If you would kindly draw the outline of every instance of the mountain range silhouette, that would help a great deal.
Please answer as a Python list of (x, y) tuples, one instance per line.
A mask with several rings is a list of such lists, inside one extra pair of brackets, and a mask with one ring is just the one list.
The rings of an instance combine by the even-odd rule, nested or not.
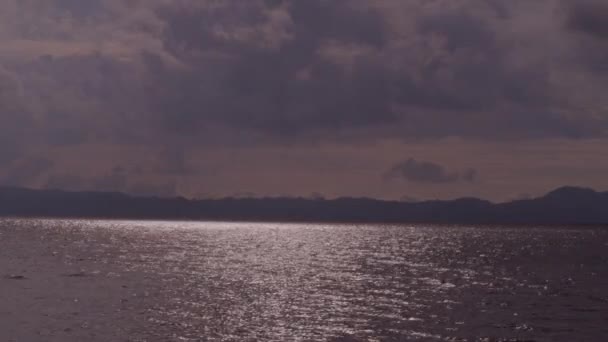
[(608, 192), (598, 192), (588, 188), (570, 187), (559, 188), (541, 197), (500, 203), (495, 203), (475, 198), (464, 198), (453, 200), (435, 200), (419, 202), (408, 202), (388, 201), (365, 198), (312, 199), (304, 198), (235, 198), (191, 200), (183, 198), (138, 197), (116, 192), (72, 192), (56, 190), (39, 190), (11, 187), (0, 187), (0, 216), (9, 217), (99, 218), (131, 219), (204, 220), (310, 222), (372, 222), (405, 223), (546, 224), (608, 224)]

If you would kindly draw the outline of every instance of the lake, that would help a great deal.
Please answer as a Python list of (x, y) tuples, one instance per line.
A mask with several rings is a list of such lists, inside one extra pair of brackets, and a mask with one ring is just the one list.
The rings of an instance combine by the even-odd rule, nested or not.
[(68, 220), (1, 219), (0, 230), (0, 341), (391, 341), (604, 341), (608, 333), (608, 227), (504, 227), (494, 226), (307, 224)]

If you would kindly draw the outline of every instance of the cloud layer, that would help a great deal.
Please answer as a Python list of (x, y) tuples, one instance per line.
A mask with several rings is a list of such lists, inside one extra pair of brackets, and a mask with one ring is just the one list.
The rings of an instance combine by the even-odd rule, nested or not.
[(608, 83), (608, 6), (603, 1), (521, 0), (408, 1), (258, 0), (244, 1), (180, 0), (54, 0), (46, 1), (0, 0), (0, 164), (4, 183), (24, 184), (54, 182), (71, 171), (58, 162), (43, 163), (41, 158), (50, 151), (87, 151), (93, 153), (109, 146), (123, 146), (127, 150), (146, 149), (153, 157), (131, 156), (150, 167), (126, 168), (122, 175), (115, 175), (113, 169), (124, 166), (110, 159), (101, 162), (103, 171), (71, 178), (94, 188), (131, 189), (144, 178), (151, 182), (137, 187), (145, 190), (163, 183), (164, 192), (175, 186), (175, 177), (191, 174), (185, 165), (193, 150), (212, 146), (235, 147), (301, 146), (332, 143), (367, 144), (390, 139), (413, 143), (451, 138), (480, 141), (534, 141), (550, 139), (605, 139), (608, 132), (608, 99), (603, 95)]
[(418, 161), (410, 157), (408, 160), (396, 164), (389, 169), (385, 176), (388, 180), (396, 179), (401, 179), (412, 182), (436, 184), (460, 182), (460, 181), (471, 182), (475, 181), (477, 175), (477, 171), (470, 168), (462, 172), (455, 172), (446, 170), (443, 166), (432, 162), (424, 161)]

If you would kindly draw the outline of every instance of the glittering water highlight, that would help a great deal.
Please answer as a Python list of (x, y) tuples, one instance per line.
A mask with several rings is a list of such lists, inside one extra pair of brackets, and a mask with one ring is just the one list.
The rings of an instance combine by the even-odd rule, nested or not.
[[(357, 225), (193, 222), (5, 220), (0, 223), (0, 246), (5, 251), (13, 249), (12, 257), (2, 251), (2, 258), (16, 257), (50, 259), (59, 271), (61, 264), (70, 269), (72, 277), (62, 277), (64, 283), (80, 282), (92, 290), (80, 295), (84, 302), (105, 290), (107, 306), (76, 308), (86, 313), (89, 326), (65, 331), (58, 327), (67, 323), (58, 317), (44, 340), (70, 341), (71, 336), (103, 336), (102, 332), (86, 335), (86, 331), (107, 329), (108, 320), (119, 331), (121, 340), (146, 341), (571, 341), (601, 341), (608, 333), (608, 230), (603, 228), (427, 226), (421, 225)], [(35, 274), (27, 274), (21, 284), (37, 282)], [(94, 287), (105, 282), (109, 284), (104, 289)]]

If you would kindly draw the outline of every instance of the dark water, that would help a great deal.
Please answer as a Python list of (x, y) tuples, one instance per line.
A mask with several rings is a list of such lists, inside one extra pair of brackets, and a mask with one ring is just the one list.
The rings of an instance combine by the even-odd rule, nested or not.
[[(153, 341), (536, 341), (608, 341), (608, 228), (565, 228), (505, 227), (272, 224), (244, 223), (199, 223), (108, 221), (6, 221), (0, 225), (0, 249), (17, 244), (18, 231), (28, 231), (39, 254), (61, 254), (61, 262), (73, 266), (81, 261), (80, 270), (92, 276), (73, 281), (96, 282), (112, 277), (129, 284), (123, 292), (107, 296), (107, 301), (120, 301), (120, 320), (110, 323), (123, 331), (122, 340)], [(100, 327), (115, 318), (102, 307), (91, 307), (88, 320)], [(28, 258), (22, 247), (22, 257)]]

